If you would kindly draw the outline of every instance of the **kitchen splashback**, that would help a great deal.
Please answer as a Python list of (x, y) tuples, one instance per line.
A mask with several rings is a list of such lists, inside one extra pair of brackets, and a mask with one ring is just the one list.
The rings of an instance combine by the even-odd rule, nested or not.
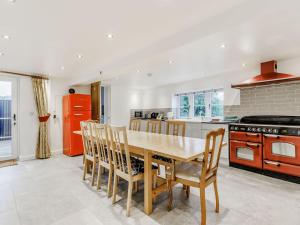
[(291, 83), (289, 84), (285, 84), (268, 86), (264, 86), (253, 88), (242, 89), (240, 92), (240, 105), (226, 106), (224, 108), (224, 116), (238, 116), (240, 117), (248, 115), (295, 115), (300, 116), (300, 83)]

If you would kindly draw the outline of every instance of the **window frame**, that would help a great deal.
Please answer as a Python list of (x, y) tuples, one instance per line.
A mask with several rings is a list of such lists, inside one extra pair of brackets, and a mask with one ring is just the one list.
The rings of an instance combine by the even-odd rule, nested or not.
[[(196, 91), (192, 92), (175, 94), (174, 96), (176, 100), (175, 102), (176, 106), (175, 105), (176, 111), (176, 117), (181, 119), (185, 119), (192, 118), (190, 119), (197, 118), (195, 119), (202, 118), (222, 118), (224, 115), (224, 89), (222, 88), (220, 89), (213, 89), (201, 91)], [(217, 92), (222, 92), (223, 97), (221, 107), (222, 105), (223, 109), (222, 115), (218, 116), (213, 116), (212, 113), (212, 107), (216, 104), (212, 104), (212, 94)], [(204, 95), (205, 116), (196, 116), (195, 113), (195, 107), (198, 105), (195, 105), (195, 95)], [(188, 116), (186, 117), (181, 116), (181, 109), (184, 108), (181, 104), (181, 96), (188, 96), (189, 102), (189, 109)]]

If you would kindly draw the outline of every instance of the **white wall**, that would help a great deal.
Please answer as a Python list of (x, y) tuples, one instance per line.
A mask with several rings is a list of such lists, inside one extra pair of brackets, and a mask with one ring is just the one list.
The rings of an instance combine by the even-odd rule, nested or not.
[(111, 124), (114, 125), (124, 126), (128, 126), (130, 117), (130, 109), (135, 108), (139, 108), (141, 105), (141, 92), (137, 90), (129, 88), (128, 86), (118, 85), (112, 85), (111, 88)]

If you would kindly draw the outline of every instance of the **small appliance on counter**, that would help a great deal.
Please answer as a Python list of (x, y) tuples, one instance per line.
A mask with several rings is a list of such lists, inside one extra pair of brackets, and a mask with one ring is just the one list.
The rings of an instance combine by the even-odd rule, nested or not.
[(160, 113), (152, 112), (151, 115), (151, 119), (157, 119), (157, 118), (159, 114)]
[(137, 118), (143, 118), (143, 112), (141, 111), (135, 111), (134, 113), (134, 117)]
[(168, 112), (167, 115), (167, 119), (170, 120), (174, 119), (174, 113), (172, 112)]
[(300, 183), (300, 116), (248, 116), (241, 118), (238, 122), (229, 124), (229, 156), (230, 166), (236, 167), (257, 172), (282, 179)]

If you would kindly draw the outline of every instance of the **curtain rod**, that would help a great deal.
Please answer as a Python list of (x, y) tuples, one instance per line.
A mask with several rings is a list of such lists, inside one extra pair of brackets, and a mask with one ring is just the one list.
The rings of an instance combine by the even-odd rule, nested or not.
[(0, 70), (0, 73), (4, 73), (14, 75), (16, 75), (30, 77), (36, 78), (40, 79), (49, 80), (49, 78), (44, 76), (38, 75), (28, 74), (15, 72), (9, 71), (4, 71)]

